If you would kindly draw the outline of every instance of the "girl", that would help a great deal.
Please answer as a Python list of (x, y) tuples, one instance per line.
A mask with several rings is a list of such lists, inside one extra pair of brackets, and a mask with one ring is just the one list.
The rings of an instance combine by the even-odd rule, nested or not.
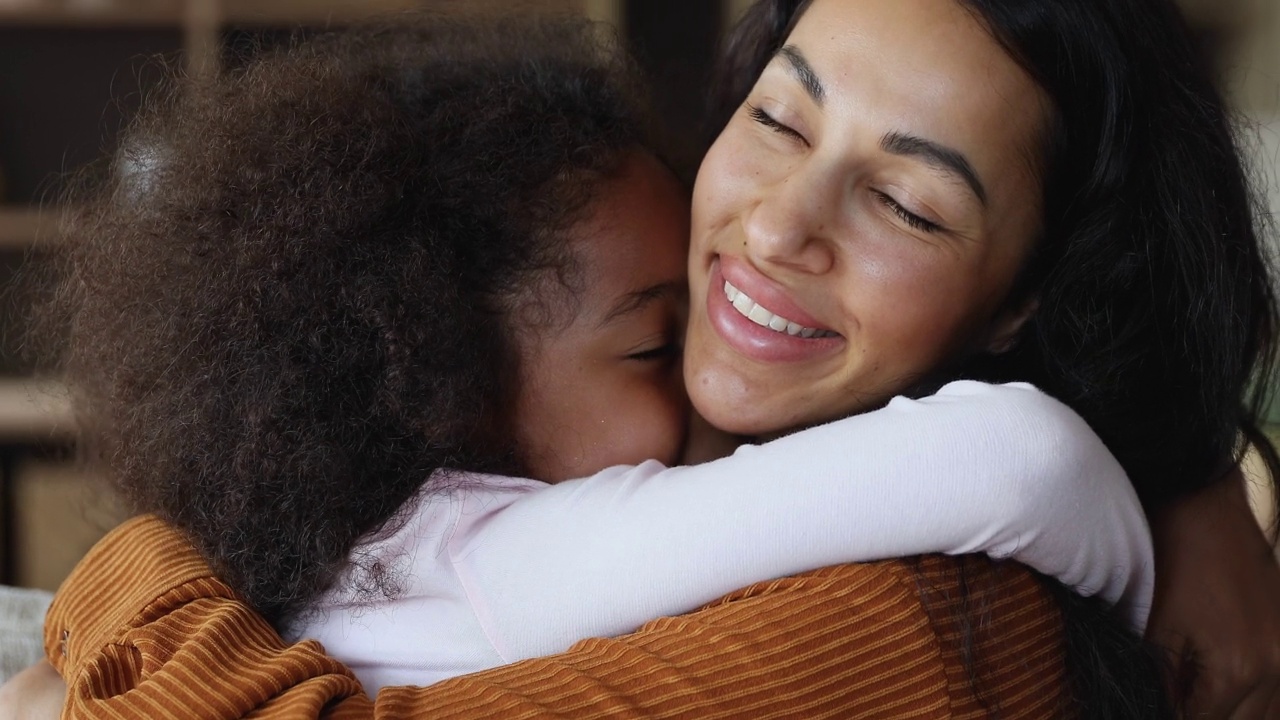
[[(257, 62), (219, 82), (183, 86), (171, 108), (146, 120), (127, 137), (120, 170), (81, 217), (59, 300), (72, 332), (64, 366), (113, 480), (134, 505), (178, 525), (246, 599), (294, 637), (320, 639), (373, 690), (385, 684), (422, 684), (565, 648), (582, 637), (627, 633), (652, 617), (691, 610), (741, 585), (841, 562), (942, 551), (1014, 557), (1120, 606), (1137, 629), (1143, 625), (1152, 585), (1150, 547), (1141, 508), (1118, 465), (1075, 413), (1025, 385), (950, 384), (934, 395), (800, 432), (699, 467), (675, 469), (686, 429), (680, 362), (688, 207), (675, 177), (655, 159), (633, 76), (618, 55), (577, 22), (500, 24), (437, 20), (335, 34)], [(826, 331), (764, 317), (754, 305), (737, 309), (769, 331), (820, 341)]]

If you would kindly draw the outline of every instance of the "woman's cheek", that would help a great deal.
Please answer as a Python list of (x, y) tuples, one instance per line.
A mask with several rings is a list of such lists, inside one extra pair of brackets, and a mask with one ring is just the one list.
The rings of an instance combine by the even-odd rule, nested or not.
[(760, 147), (753, 146), (741, 131), (731, 127), (723, 133), (704, 158), (696, 179), (693, 206), (694, 228), (719, 227), (729, 222), (758, 187), (767, 180), (770, 165)]
[(954, 348), (958, 335), (968, 331), (972, 294), (961, 269), (939, 262), (943, 257), (932, 248), (904, 245), (869, 254), (856, 264), (857, 272), (853, 284), (858, 289), (852, 292), (860, 301), (857, 315), (869, 354), (885, 369), (904, 376), (917, 374), (944, 360)]

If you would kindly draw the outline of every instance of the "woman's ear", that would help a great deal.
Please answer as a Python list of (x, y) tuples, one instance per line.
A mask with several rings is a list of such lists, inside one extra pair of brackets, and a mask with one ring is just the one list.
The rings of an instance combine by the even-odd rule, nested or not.
[(1016, 342), (1018, 334), (1029, 319), (1035, 314), (1039, 306), (1038, 298), (1032, 297), (1015, 306), (1003, 310), (994, 320), (985, 344), (986, 351), (992, 354), (1002, 354), (1012, 349)]

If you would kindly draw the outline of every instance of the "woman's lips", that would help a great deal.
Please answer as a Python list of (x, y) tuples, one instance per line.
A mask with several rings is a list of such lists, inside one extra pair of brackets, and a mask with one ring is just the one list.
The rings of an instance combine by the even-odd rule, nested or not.
[(752, 300), (777, 315), (782, 316), (800, 325), (821, 330), (831, 330), (797, 305), (780, 286), (754, 269), (746, 262), (735, 257), (720, 255), (713, 260), (713, 270), (717, 267), (723, 276), (723, 280), (717, 284), (723, 287), (723, 281), (728, 281), (736, 289), (747, 294)]
[(832, 355), (843, 345), (845, 339), (824, 327), (783, 297), (776, 289), (765, 289), (762, 281), (750, 277), (744, 270), (734, 268), (732, 261), (727, 265), (743, 285), (766, 297), (763, 301), (758, 299), (746, 288), (732, 282), (726, 283), (724, 264), (719, 257), (712, 264), (706, 302), (708, 317), (717, 334), (738, 353), (748, 358), (764, 362), (797, 362)]

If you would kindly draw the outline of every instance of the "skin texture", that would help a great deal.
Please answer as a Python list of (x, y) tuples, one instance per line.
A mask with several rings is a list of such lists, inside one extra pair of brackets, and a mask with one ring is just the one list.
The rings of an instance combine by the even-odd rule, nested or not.
[[(1040, 203), (1036, 150), (1048, 119), (1041, 91), (971, 15), (949, 0), (840, 2), (816, 1), (703, 160), (695, 190), (689, 270), (692, 303), (686, 353), (686, 383), (695, 406), (715, 426), (738, 434), (769, 435), (874, 407), (964, 353), (1003, 350), (1025, 315), (1024, 308), (1006, 308), (1005, 299), (1037, 232)], [(760, 328), (729, 306), (724, 289), (726, 279), (773, 313), (837, 336), (806, 339)], [(925, 154), (903, 149), (919, 141), (890, 143), (895, 135), (927, 141), (965, 159), (972, 178)]]
[(686, 300), (685, 264), (689, 214), (687, 197), (674, 175), (651, 155), (636, 153), (602, 191), (595, 211), (576, 233), (571, 245), (580, 271), (581, 292), (560, 315), (570, 316), (549, 327), (538, 327), (521, 341), (525, 360), (514, 422), (531, 476), (551, 482), (589, 475), (607, 467), (656, 459), (670, 465), (677, 462), (686, 433), (688, 404), (681, 377), (679, 346)]
[(42, 661), (12, 677), (9, 681), (0, 686), (0, 720), (36, 720), (42, 718), (57, 718), (60, 714), (66, 693), (66, 684), (48, 661)]
[(1273, 546), (1256, 525), (1245, 494), (1241, 472), (1234, 468), (1221, 482), (1170, 507), (1154, 519), (1152, 526), (1156, 546), (1157, 584), (1148, 637), (1169, 650), (1179, 662), (1175, 692), (1186, 699), (1187, 717), (1250, 720), (1280, 717), (1280, 614), (1276, 599), (1280, 597), (1280, 571)]

